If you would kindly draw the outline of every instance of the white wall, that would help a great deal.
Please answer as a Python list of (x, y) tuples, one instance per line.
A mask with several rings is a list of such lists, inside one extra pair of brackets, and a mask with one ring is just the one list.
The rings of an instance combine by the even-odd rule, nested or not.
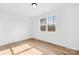
[(34, 19), (33, 26), (33, 33), (35, 38), (43, 40), (48, 42), (57, 44), (63, 46), (74, 49), (79, 50), (79, 45), (78, 47), (79, 43), (79, 6), (69, 6), (71, 7), (68, 6), (66, 7), (65, 7), (58, 9), (57, 10), (47, 14), (43, 14), (42, 16), (49, 16), (53, 15), (51, 16), (55, 15), (56, 17), (56, 32), (44, 32), (40, 31), (40, 26), (39, 28), (40, 24), (39, 26), (39, 21), (41, 17), (41, 16), (36, 19)]
[(28, 20), (28, 18), (21, 15), (19, 15), (15, 13), (10, 12), (2, 10), (0, 10), (0, 45), (1, 45), (13, 42), (18, 41), (24, 39), (22, 40), (29, 38), (31, 33), (29, 32), (31, 31), (30, 26), (30, 22), (29, 24), (30, 20)]

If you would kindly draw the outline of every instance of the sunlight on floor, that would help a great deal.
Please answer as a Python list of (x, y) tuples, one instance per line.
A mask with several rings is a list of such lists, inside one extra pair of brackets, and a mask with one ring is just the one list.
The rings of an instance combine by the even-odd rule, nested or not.
[(37, 49), (36, 49), (31, 46), (27, 44), (25, 44), (18, 46), (10, 48), (13, 50), (11, 51), (12, 50), (8, 49), (0, 51), (0, 55), (12, 55), (12, 51), (13, 51), (14, 55), (39, 55), (44, 54), (42, 52)]
[(14, 53), (15, 54), (20, 52), (21, 51), (25, 50), (29, 48), (31, 48), (31, 46), (27, 44), (22, 44), (24, 45), (17, 46), (12, 48), (12, 49)]
[(34, 48), (31, 49), (20, 54), (18, 55), (41, 55), (42, 53), (42, 52)]
[(0, 55), (12, 55), (11, 51), (9, 50), (11, 49), (8, 49), (0, 51)]

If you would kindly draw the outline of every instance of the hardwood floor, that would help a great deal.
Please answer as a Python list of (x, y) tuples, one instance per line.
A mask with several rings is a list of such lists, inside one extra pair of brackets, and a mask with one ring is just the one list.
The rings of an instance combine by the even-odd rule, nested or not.
[(43, 41), (37, 39), (31, 38), (30, 39), (17, 42), (11, 43), (1, 46), (0, 47), (0, 55), (79, 55), (79, 51), (67, 48), (54, 44), (53, 44)]

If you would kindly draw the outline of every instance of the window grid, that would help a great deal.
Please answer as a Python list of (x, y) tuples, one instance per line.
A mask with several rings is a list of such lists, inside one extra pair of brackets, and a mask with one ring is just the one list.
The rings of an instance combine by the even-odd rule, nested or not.
[(55, 16), (49, 16), (45, 18), (42, 18), (40, 21), (40, 31), (51, 32), (57, 31), (56, 30), (56, 28), (54, 23), (55, 19)]

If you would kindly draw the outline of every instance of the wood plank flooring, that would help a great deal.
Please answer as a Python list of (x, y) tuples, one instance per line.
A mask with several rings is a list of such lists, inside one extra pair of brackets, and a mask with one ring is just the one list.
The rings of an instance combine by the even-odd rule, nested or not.
[(40, 39), (31, 38), (29, 39), (17, 42), (11, 43), (1, 46), (0, 47), (0, 55), (79, 55), (79, 51), (71, 49), (61, 46), (54, 44), (49, 43), (44, 41), (38, 40)]

